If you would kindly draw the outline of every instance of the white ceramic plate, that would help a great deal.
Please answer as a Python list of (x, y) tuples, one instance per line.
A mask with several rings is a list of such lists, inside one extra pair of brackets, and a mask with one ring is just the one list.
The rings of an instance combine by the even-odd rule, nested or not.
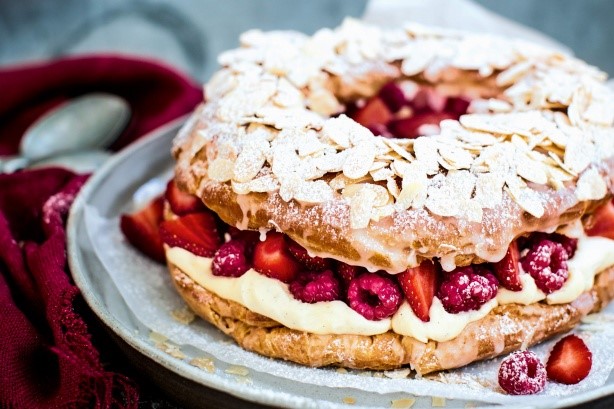
[[(72, 208), (68, 225), (68, 246), (70, 267), (74, 278), (88, 304), (112, 334), (133, 364), (145, 372), (161, 387), (185, 405), (195, 407), (254, 407), (254, 403), (279, 407), (330, 408), (348, 407), (343, 400), (350, 397), (356, 401), (352, 407), (390, 407), (392, 401), (408, 397), (402, 393), (374, 393), (351, 388), (320, 386), (255, 371), (246, 383), (232, 374), (225, 373), (229, 360), (222, 356), (211, 356), (217, 369), (212, 373), (197, 368), (189, 364), (189, 360), (199, 352), (188, 346), (182, 349), (186, 359), (177, 359), (154, 347), (149, 335), (150, 331), (130, 310), (93, 248), (84, 224), (84, 208), (95, 208), (103, 217), (114, 217), (125, 211), (135, 190), (148, 180), (169, 171), (172, 166), (172, 160), (169, 153), (172, 139), (184, 120), (178, 120), (156, 131), (119, 153), (91, 178), (81, 192)], [(605, 385), (587, 392), (561, 398), (553, 407), (565, 407), (579, 404), (614, 393), (614, 376), (610, 376)], [(432, 397), (416, 397), (414, 408), (432, 407)], [(219, 331), (204, 323), (198, 323), (209, 336), (220, 337)], [(469, 402), (458, 400), (448, 400), (445, 407), (464, 407)], [(169, 311), (155, 311), (152, 313), (167, 314)], [(537, 403), (527, 407), (545, 407)]]

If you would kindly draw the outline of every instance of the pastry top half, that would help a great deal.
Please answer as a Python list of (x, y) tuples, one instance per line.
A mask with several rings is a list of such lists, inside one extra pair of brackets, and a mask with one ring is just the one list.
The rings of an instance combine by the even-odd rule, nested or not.
[[(310, 37), (298, 33), (249, 31), (241, 37), (241, 47), (220, 55), (221, 68), (205, 87), (206, 101), (197, 110), (174, 141), (173, 153), (177, 160), (175, 181), (182, 189), (198, 196), (227, 223), (241, 229), (282, 231), (314, 254), (394, 274), (428, 259), (438, 258), (445, 270), (473, 263), (500, 261), (513, 239), (534, 231), (551, 232), (584, 220), (595, 208), (609, 199), (614, 189), (614, 95), (605, 84), (606, 74), (575, 58), (525, 42), (411, 25), (393, 30), (383, 30), (348, 19), (337, 30), (322, 29)], [(391, 82), (407, 94), (426, 87), (438, 95), (471, 99), (467, 115), (442, 121), (435, 135), (401, 139), (382, 136), (352, 120), (348, 108), (361, 104)]]

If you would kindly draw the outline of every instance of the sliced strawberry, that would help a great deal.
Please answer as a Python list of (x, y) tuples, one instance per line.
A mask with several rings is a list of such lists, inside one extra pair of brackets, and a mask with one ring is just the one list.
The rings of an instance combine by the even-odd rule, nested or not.
[(370, 98), (364, 106), (360, 108), (354, 113), (353, 118), (355, 121), (368, 128), (377, 126), (379, 124), (385, 124), (392, 119), (393, 115), (381, 98), (377, 97)]
[(403, 91), (397, 83), (393, 82), (389, 82), (382, 87), (379, 92), (379, 96), (383, 102), (384, 102), (391, 112), (395, 113), (399, 111), (403, 106), (407, 105), (407, 101)]
[(458, 115), (458, 116), (466, 114), (470, 104), (470, 100), (463, 97), (448, 97), (446, 103), (444, 110), (451, 113)]
[(577, 336), (572, 334), (565, 337), (556, 344), (551, 352), (547, 362), (546, 368), (549, 379), (565, 384), (575, 384), (586, 378), (591, 369), (592, 363), (592, 354), (582, 339)]
[(409, 106), (416, 112), (432, 112), (431, 106), (430, 108), (429, 103), (429, 97), (428, 92), (426, 88), (420, 87), (413, 97), (409, 102)]
[(164, 243), (172, 247), (180, 247), (198, 256), (207, 257), (213, 257), (215, 253), (221, 244), (221, 239), (217, 229), (215, 217), (209, 212), (192, 213), (174, 219), (163, 221), (160, 225), (160, 235)]
[(167, 185), (165, 194), (165, 198), (169, 204), (173, 213), (181, 216), (190, 213), (205, 211), (206, 209), (203, 203), (198, 197), (180, 190), (175, 183), (174, 180), (170, 180)]
[(614, 239), (614, 202), (609, 201), (597, 209), (589, 218), (587, 224), (589, 227), (585, 229), (587, 236), (602, 236), (610, 239)]
[(283, 234), (274, 232), (269, 232), (265, 240), (257, 243), (254, 249), (253, 260), (253, 266), (255, 270), (269, 277), (277, 279), (284, 282), (289, 282), (293, 280), (301, 269), (299, 262), (291, 254), (288, 249), (288, 245)]
[(520, 279), (519, 260), (519, 253), (517, 241), (513, 241), (509, 247), (506, 254), (503, 259), (498, 262), (493, 264), (494, 271), (502, 286), (511, 291), (522, 291), (522, 283)]
[(418, 267), (410, 268), (396, 276), (410, 306), (418, 318), (425, 322), (430, 322), (430, 310), (437, 287), (437, 269), (434, 263), (429, 260), (424, 260)]
[(294, 241), (289, 240), (288, 249), (291, 254), (304, 266), (311, 271), (322, 271), (330, 267), (330, 261), (326, 259), (319, 257), (313, 257), (309, 256), (307, 250)]
[(390, 131), (396, 138), (415, 138), (427, 133), (424, 125), (430, 125), (438, 128), (440, 122), (446, 119), (457, 119), (457, 117), (453, 114), (445, 112), (438, 113), (434, 112), (425, 112), (421, 113), (417, 113), (409, 117), (400, 119), (391, 120), (388, 125)]
[(373, 125), (366, 127), (375, 135), (391, 138), (394, 137), (390, 132), (386, 124), (371, 124)]
[(159, 197), (149, 203), (147, 206), (135, 213), (122, 215), (120, 221), (120, 227), (122, 232), (130, 244), (145, 255), (159, 262), (164, 263), (165, 259), (163, 244), (159, 232), (159, 225), (163, 218), (163, 211), (164, 199)]

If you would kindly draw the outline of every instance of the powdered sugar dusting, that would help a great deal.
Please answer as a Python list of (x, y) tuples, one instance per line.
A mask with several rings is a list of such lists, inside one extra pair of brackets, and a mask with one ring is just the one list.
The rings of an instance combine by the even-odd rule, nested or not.
[[(210, 125), (200, 135), (222, 146), (228, 144), (239, 149), (211, 150), (211, 164), (220, 159), (234, 162), (232, 181), (245, 184), (271, 165), (285, 201), (293, 200), (294, 185), (320, 178), (331, 172), (340, 172), (356, 182), (367, 175), (376, 160), (382, 159), (378, 174), (389, 174), (393, 162), (413, 163), (414, 156), (428, 175), (454, 179), (455, 171), (469, 168), (474, 176), (498, 175), (490, 179), (481, 178), (479, 200), (462, 198), (467, 179), (447, 182), (449, 202), (436, 206), (444, 192), (430, 187), (427, 201), (413, 201), (408, 206), (418, 208), (426, 204), (431, 212), (440, 216), (452, 216), (480, 222), (484, 210), (500, 202), (503, 179), (513, 199), (525, 210), (539, 218), (544, 212), (542, 200), (525, 181), (560, 188), (568, 178), (565, 171), (575, 177), (596, 160), (595, 142), (590, 135), (598, 128), (611, 127), (612, 119), (600, 107), (612, 100), (612, 94), (602, 85), (603, 73), (577, 60), (534, 46), (491, 36), (428, 29), (410, 24), (403, 30), (382, 31), (348, 19), (337, 30), (322, 30), (310, 38), (292, 33), (250, 31), (243, 36), (242, 48), (224, 53), (219, 60), (224, 66), (207, 87), (211, 98), (201, 113), (202, 123), (223, 122), (240, 126), (267, 125), (248, 138), (240, 138), (230, 125), (226, 133)], [(368, 97), (381, 85), (375, 78), (402, 60), (402, 72), (409, 77), (422, 73), (433, 84), (464, 76), (477, 69), (484, 78), (494, 74), (499, 90), (498, 99), (490, 99), (485, 112), (462, 116), (459, 122), (447, 120), (439, 135), (404, 143), (381, 143), (370, 131), (343, 115), (329, 119), (325, 117), (339, 112), (339, 103), (314, 103), (314, 95), (335, 102), (339, 96)], [(586, 178), (587, 186), (578, 191), (579, 197), (601, 197), (606, 194), (596, 177)], [(330, 200), (321, 189), (319, 194), (302, 194), (310, 204)], [(553, 143), (563, 149), (568, 143), (571, 149), (554, 150), (555, 160), (538, 152), (550, 150)], [(552, 113), (549, 109), (569, 107), (569, 118), (562, 112)], [(346, 75), (341, 90), (333, 84)], [(505, 149), (497, 149), (493, 143), (508, 143)], [(434, 179), (426, 183), (431, 187), (442, 181)], [(511, 164), (502, 169), (496, 162)], [(251, 187), (242, 185), (241, 195)], [(401, 191), (402, 201), (410, 193)], [(361, 219), (354, 228), (364, 227)], [(457, 208), (468, 209), (459, 215)], [(374, 220), (382, 213), (374, 212)], [(307, 106), (319, 106), (315, 111)], [(358, 75), (357, 67), (364, 68)]]
[(547, 380), (547, 375), (545, 366), (533, 352), (527, 351), (518, 351), (513, 353), (504, 359), (499, 369), (499, 385), (507, 392), (513, 395), (526, 395), (540, 393), (543, 389)]
[[(277, 389), (295, 390), (299, 388), (305, 396), (317, 397), (326, 394), (346, 393), (343, 388), (352, 388), (352, 395), (360, 402), (369, 400), (384, 408), (400, 395), (435, 396), (458, 400), (509, 405), (554, 405), (563, 397), (570, 398), (577, 394), (595, 392), (606, 383), (613, 366), (614, 344), (610, 341), (614, 335), (614, 309), (587, 317), (577, 330), (593, 354), (593, 367), (588, 377), (577, 385), (570, 386), (549, 382), (540, 394), (529, 396), (512, 396), (502, 393), (497, 382), (501, 358), (473, 364), (460, 370), (453, 370), (419, 378), (412, 374), (406, 378), (392, 378), (378, 376), (358, 376), (360, 371), (339, 372), (333, 369), (318, 369), (299, 366), (263, 357), (244, 350), (222, 337), (219, 331), (198, 319), (188, 325), (177, 322), (168, 312), (184, 307), (184, 303), (173, 288), (165, 268), (142, 257), (125, 243), (116, 218), (104, 219), (91, 207), (84, 212), (86, 227), (95, 252), (105, 267), (99, 271), (101, 280), (107, 273), (113, 284), (101, 287), (101, 300), (115, 300), (119, 293), (141, 326), (154, 331), (180, 347), (185, 355), (184, 362), (176, 361), (183, 367), (189, 367), (192, 359), (205, 356), (213, 362), (206, 367), (214, 371), (214, 376), (223, 377), (227, 365), (241, 365), (249, 370), (253, 382), (249, 390), (261, 391), (264, 397), (271, 386), (266, 379), (273, 379)], [(557, 338), (530, 349), (544, 362)], [(197, 380), (212, 381), (200, 369), (194, 368), (190, 374)], [(147, 338), (149, 331), (145, 330), (135, 336)], [(368, 371), (369, 375), (380, 374)]]
[[(604, 84), (604, 74), (578, 60), (532, 45), (490, 36), (433, 29), (415, 25), (396, 30), (380, 30), (349, 19), (336, 30), (322, 30), (310, 37), (294, 33), (249, 31), (242, 38), (242, 47), (219, 56), (223, 67), (206, 86), (209, 99), (175, 142), (180, 177), (198, 193), (228, 185), (235, 194), (266, 193), (303, 207), (318, 206), (318, 211), (337, 211), (323, 218), (336, 220), (337, 236), (347, 239), (367, 229), (370, 241), (377, 240), (377, 232), (392, 225), (396, 233), (408, 233), (406, 243), (428, 243), (427, 235), (411, 234), (410, 227), (426, 230), (441, 247), (427, 245), (397, 254), (385, 251), (376, 260), (390, 259), (383, 267), (399, 270), (418, 257), (446, 256), (450, 266), (467, 263), (472, 256), (494, 262), (513, 237), (524, 231), (554, 229), (559, 215), (583, 200), (599, 200), (609, 193), (610, 163), (600, 162), (614, 156), (611, 104), (614, 97)], [(445, 120), (438, 135), (408, 140), (382, 138), (341, 113), (342, 102), (371, 97), (383, 84), (393, 79), (400, 81), (402, 92), (417, 92), (419, 79), (445, 95), (465, 94), (476, 101), (459, 121)], [(373, 198), (374, 191), (362, 185), (380, 186), (388, 192)], [(444, 234), (454, 225), (457, 238)], [(418, 215), (427, 216), (420, 226)], [(349, 188), (358, 194), (343, 194)], [(525, 214), (540, 220), (526, 220)], [(271, 218), (278, 227), (282, 222)]]

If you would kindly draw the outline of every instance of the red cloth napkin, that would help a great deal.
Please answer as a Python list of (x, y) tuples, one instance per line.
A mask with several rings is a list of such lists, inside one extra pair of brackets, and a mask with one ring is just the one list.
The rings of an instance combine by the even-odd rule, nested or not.
[[(94, 408), (137, 408), (138, 392), (136, 385), (125, 376), (105, 370), (92, 343), (87, 324), (78, 311), (79, 289), (72, 284), (67, 267), (65, 226), (66, 216), (75, 197), (88, 175), (77, 175), (64, 169), (51, 168), (0, 175), (0, 407), (31, 408), (83, 407)], [(88, 92), (102, 91), (119, 94), (131, 104), (133, 118), (113, 148), (118, 149), (160, 125), (189, 112), (202, 98), (200, 87), (174, 70), (152, 62), (118, 57), (105, 56), (65, 59), (49, 63), (0, 70), (0, 155), (15, 153), (24, 130), (34, 120), (51, 107), (69, 98)]]

